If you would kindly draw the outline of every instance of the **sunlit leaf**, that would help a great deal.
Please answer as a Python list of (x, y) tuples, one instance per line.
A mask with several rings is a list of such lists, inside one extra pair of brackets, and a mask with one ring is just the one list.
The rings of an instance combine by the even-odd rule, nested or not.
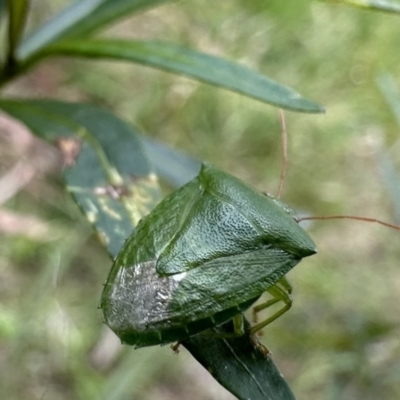
[(400, 4), (399, 2), (384, 0), (321, 0), (326, 2), (340, 4), (344, 4), (360, 8), (391, 13), (400, 13)]
[(386, 73), (381, 73), (377, 79), (377, 83), (384, 97), (391, 109), (397, 121), (399, 127), (400, 129), (400, 91), (398, 87), (396, 82), (390, 74)]
[(109, 24), (143, 9), (152, 7), (169, 1), (171, 0), (84, 0), (77, 1), (69, 7), (63, 10), (28, 37), (24, 41), (18, 49), (18, 59), (23, 61), (37, 51), (46, 45), (62, 38), (81, 37), (89, 35), (98, 30), (103, 28)]
[(63, 154), (65, 167), (64, 171), (67, 187), (81, 208), (87, 218), (95, 227), (112, 257), (116, 256), (125, 240), (133, 230), (138, 221), (151, 210), (160, 198), (156, 177), (151, 168), (137, 134), (132, 127), (112, 114), (91, 105), (41, 100), (21, 101), (0, 100), (0, 108), (21, 121), (37, 135), (53, 143), (60, 148)]
[[(400, 176), (396, 167), (391, 157), (390, 151), (385, 149), (380, 149), (376, 155), (377, 164), (380, 170), (383, 182), (392, 200), (398, 221), (400, 221)], [(392, 111), (397, 121), (399, 127), (400, 129), (400, 91), (395, 81), (391, 75), (387, 73), (381, 73), (377, 80), (378, 85), (381, 91)]]
[(396, 220), (400, 223), (400, 176), (396, 167), (392, 160), (390, 155), (387, 150), (382, 149), (375, 155), (377, 164), (381, 174), (382, 180), (391, 199), (393, 204), (396, 215)]

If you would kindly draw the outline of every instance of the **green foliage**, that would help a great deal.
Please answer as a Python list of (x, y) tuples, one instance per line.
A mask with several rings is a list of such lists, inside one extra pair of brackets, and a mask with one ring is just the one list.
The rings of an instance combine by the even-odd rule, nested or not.
[[(183, 147), (198, 158), (210, 160), (265, 189), (265, 179), (277, 179), (276, 137), (279, 131), (273, 109), (258, 102), (166, 74), (134, 67), (98, 62), (97, 66), (71, 60), (75, 57), (101, 58), (132, 62), (196, 79), (290, 110), (321, 113), (322, 107), (287, 87), (293, 86), (328, 105), (328, 116), (288, 116), (294, 158), (286, 196), (309, 212), (338, 212), (345, 206), (358, 212), (362, 198), (370, 214), (381, 216), (386, 202), (380, 186), (372, 184), (364, 154), (359, 148), (359, 133), (368, 129), (373, 140), (375, 127), (395, 127), (373, 83), (378, 68), (396, 69), (399, 62), (393, 49), (398, 39), (397, 19), (309, 1), (233, 2), (217, 4), (207, 2), (170, 4), (166, 1), (88, 0), (75, 3), (38, 28), (34, 33), (23, 37), (28, 1), (0, 2), (3, 23), (8, 23), (3, 42), (0, 81), (4, 88), (0, 102), (1, 109), (62, 150), (66, 186), (113, 258), (138, 222), (161, 198), (154, 170), (174, 187), (193, 179), (200, 164), (155, 140), (139, 137), (138, 130), (105, 110), (88, 104), (33, 99), (23, 100), (35, 86), (23, 79), (43, 80), (36, 87), (53, 97), (89, 99), (117, 111), (154, 136)], [(7, 307), (0, 308), (0, 339), (6, 343), (7, 376), (0, 384), (1, 392), (10, 393), (9, 398), (161, 398), (153, 381), (176, 370), (183, 376), (182, 357), (166, 366), (170, 349), (121, 350), (120, 360), (107, 363), (103, 354), (97, 362), (93, 345), (99, 337), (100, 316), (94, 313), (109, 263), (70, 204), (61, 196), (40, 188), (34, 197), (19, 195), (7, 207), (38, 214), (48, 209), (52, 233), (50, 242), (39, 246), (35, 241), (4, 237), (0, 259), (5, 278)], [(398, 398), (398, 313), (389, 304), (396, 304), (396, 253), (390, 245), (394, 236), (366, 235), (366, 229), (345, 227), (328, 236), (324, 228), (313, 227), (322, 251), (307, 269), (295, 270), (297, 311), (266, 330), (268, 346), (281, 352), (284, 369), (300, 398)], [(293, 399), (292, 393), (269, 358), (245, 337), (227, 340), (198, 337), (183, 343), (217, 380), (239, 398)], [(377, 162), (395, 204), (398, 208), (398, 178), (392, 152), (382, 147)], [(399, 12), (395, 1), (329, 1), (389, 12)], [(93, 34), (134, 13), (163, 3), (161, 7), (105, 32), (113, 38), (91, 38)], [(396, 115), (399, 97), (394, 82), (384, 75), (379, 84)], [(136, 40), (114, 39), (128, 27)], [(181, 379), (174, 384), (181, 387), (181, 397), (190, 396)], [(55, 70), (57, 90), (43, 90), (51, 85)], [(274, 80), (254, 71), (255, 67), (273, 76)], [(62, 64), (54, 56), (68, 56)], [(242, 65), (229, 62), (225, 58), (240, 60)], [(213, 55), (198, 50), (212, 48)], [(387, 137), (388, 144), (395, 141), (395, 135)], [(356, 149), (345, 157), (347, 147)]]
[(112, 40), (78, 40), (76, 41), (63, 41), (47, 48), (38, 54), (38, 58), (50, 55), (62, 55), (125, 60), (151, 66), (198, 79), (216, 86), (220, 86), (233, 91), (255, 98), (264, 102), (296, 111), (309, 112), (323, 112), (323, 108), (312, 102), (303, 98), (296, 92), (274, 81), (236, 64), (203, 53), (199, 53), (164, 42), (147, 42)]

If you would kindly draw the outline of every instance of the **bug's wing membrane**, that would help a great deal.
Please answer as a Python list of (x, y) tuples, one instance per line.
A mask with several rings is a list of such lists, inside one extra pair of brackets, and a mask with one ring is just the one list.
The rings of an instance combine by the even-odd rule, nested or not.
[(233, 256), (223, 257), (210, 261), (197, 268), (191, 270), (182, 277), (177, 288), (173, 291), (169, 309), (172, 311), (185, 309), (185, 314), (195, 319), (205, 317), (203, 310), (207, 310), (207, 314), (212, 315), (224, 310), (235, 307), (239, 309), (241, 304), (252, 299), (256, 298), (268, 288), (275, 284), (299, 262), (299, 258), (282, 250), (267, 248)]

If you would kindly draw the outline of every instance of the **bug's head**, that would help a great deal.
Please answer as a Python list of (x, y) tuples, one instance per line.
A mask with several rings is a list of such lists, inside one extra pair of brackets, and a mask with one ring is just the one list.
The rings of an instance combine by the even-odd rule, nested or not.
[(295, 212), (279, 200), (264, 195), (237, 178), (218, 169), (208, 164), (203, 164), (199, 177), (200, 183), (206, 192), (223, 202), (231, 206), (233, 220), (242, 218), (245, 218), (256, 234), (255, 240), (260, 240), (274, 247), (284, 250), (301, 258), (315, 254), (317, 250), (314, 242), (305, 230), (299, 226), (294, 216)]

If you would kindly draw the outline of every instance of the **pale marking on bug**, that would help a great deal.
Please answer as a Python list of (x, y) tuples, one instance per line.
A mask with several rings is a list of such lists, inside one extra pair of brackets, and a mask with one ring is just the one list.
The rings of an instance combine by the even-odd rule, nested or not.
[(178, 282), (179, 282), (184, 279), (187, 274), (187, 272), (183, 272), (175, 275), (172, 275), (172, 279)]

